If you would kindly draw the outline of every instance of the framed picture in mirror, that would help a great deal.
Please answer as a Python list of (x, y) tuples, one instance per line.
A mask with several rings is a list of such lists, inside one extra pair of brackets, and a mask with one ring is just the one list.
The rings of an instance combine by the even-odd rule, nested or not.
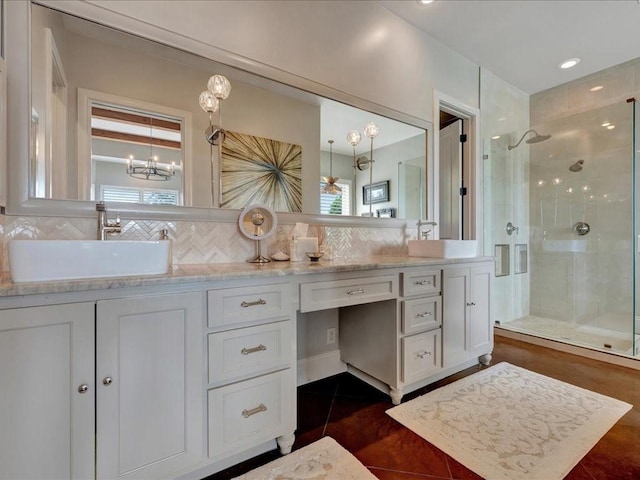
[(376, 212), (377, 217), (382, 218), (396, 218), (396, 209), (394, 208), (384, 208), (380, 209), (377, 209)]
[(379, 182), (369, 185), (363, 185), (363, 204), (366, 205), (375, 203), (388, 202), (390, 198), (389, 195), (389, 180), (385, 181)]

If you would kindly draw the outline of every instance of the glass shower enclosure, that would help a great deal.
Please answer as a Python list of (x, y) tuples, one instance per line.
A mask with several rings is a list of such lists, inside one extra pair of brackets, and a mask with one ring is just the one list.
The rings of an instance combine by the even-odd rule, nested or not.
[(496, 258), (493, 307), (495, 321), (499, 328), (528, 334), (625, 356), (640, 356), (640, 327), (636, 319), (638, 308), (636, 285), (640, 285), (637, 261), (640, 250), (640, 217), (637, 194), (640, 175), (638, 165), (640, 114), (636, 101), (627, 101), (534, 125), (525, 132), (505, 132), (484, 140), (485, 254)]

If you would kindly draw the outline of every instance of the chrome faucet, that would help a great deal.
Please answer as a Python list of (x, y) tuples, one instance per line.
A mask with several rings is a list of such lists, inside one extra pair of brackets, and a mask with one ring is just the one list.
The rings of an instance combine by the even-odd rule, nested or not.
[(428, 225), (433, 227), (437, 225), (437, 222), (431, 221), (427, 221), (423, 222), (420, 218), (416, 224), (418, 229), (417, 235), (419, 241), (423, 237), (427, 238), (427, 236), (432, 230), (430, 229), (425, 232), (421, 232), (421, 227), (424, 225)]
[(115, 222), (110, 223), (107, 218), (107, 208), (105, 202), (98, 202), (96, 205), (96, 211), (98, 212), (97, 227), (97, 240), (106, 240), (106, 234), (116, 234), (121, 232), (121, 225), (119, 215), (116, 216)]

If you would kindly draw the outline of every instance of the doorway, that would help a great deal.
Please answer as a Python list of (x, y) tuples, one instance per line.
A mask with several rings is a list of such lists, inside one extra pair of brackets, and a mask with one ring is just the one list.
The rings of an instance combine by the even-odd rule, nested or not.
[(434, 213), (437, 218), (437, 238), (462, 240), (477, 239), (481, 243), (477, 232), (482, 232), (482, 213), (481, 181), (480, 154), (477, 150), (479, 131), (478, 119), (480, 110), (463, 104), (452, 98), (436, 92), (434, 96), (434, 117), (437, 121), (436, 130), (440, 133), (436, 138), (434, 151), (435, 165), (434, 178), (438, 180), (433, 183), (434, 191)]

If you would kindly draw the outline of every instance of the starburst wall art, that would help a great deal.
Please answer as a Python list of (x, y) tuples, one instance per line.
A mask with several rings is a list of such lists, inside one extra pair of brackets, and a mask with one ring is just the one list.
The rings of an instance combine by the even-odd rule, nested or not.
[(264, 204), (276, 211), (287, 212), (301, 212), (302, 204), (302, 150), (301, 146), (275, 140), (233, 132), (226, 132), (226, 138), (222, 146), (221, 180), (222, 190), (221, 206), (228, 208), (242, 208), (251, 204)]

